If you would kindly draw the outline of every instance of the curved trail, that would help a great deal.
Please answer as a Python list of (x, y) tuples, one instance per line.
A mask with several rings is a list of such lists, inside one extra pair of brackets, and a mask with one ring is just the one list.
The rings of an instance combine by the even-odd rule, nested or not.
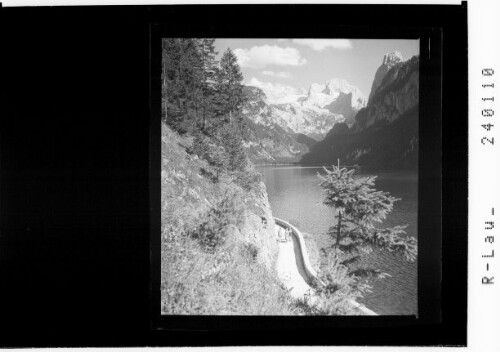
[[(291, 240), (284, 242), (278, 242), (279, 249), (276, 267), (279, 277), (292, 297), (298, 299), (305, 299), (314, 303), (314, 292), (309, 284), (316, 279), (317, 274), (310, 264), (306, 246), (302, 235), (299, 230), (287, 222), (278, 218), (274, 218), (276, 224), (275, 231), (277, 234), (279, 227), (291, 229)], [(354, 300), (351, 300), (351, 304), (356, 308), (364, 315), (377, 315), (377, 314)]]
[(298, 247), (298, 243), (296, 238), (292, 235), (292, 240), (287, 242), (279, 242), (279, 252), (277, 262), (277, 267), (278, 275), (285, 286), (289, 290), (291, 296), (297, 299), (304, 298), (305, 295), (308, 296), (312, 290), (308, 283), (309, 281), (302, 262), (299, 258), (301, 258), (300, 251)]

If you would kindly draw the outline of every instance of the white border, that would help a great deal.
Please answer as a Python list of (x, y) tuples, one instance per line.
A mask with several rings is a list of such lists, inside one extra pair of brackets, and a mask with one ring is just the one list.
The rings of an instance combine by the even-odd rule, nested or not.
[(2, 2), (4, 7), (19, 6), (69, 6), (92, 5), (163, 5), (190, 4), (388, 4), (386, 3), (395, 4), (446, 4), (444, 5), (460, 4), (459, 0), (392, 0), (387, 1), (377, 0), (271, 0), (181, 0), (107, 0), (45, 0), (6, 0)]
[[(499, 53), (500, 15), (500, 1), (479, 0), (469, 3), (468, 13), (469, 29), (469, 235), (468, 324), (469, 348), (474, 351), (500, 351), (500, 262), (498, 258), (500, 254), (500, 238), (498, 229), (500, 228), (500, 189), (498, 185), (500, 178), (500, 139), (499, 128), (500, 107), (498, 103), (500, 99), (500, 57)], [(481, 285), (481, 278), (487, 274), (486, 269), (487, 262), (490, 266), (489, 276), (495, 276), (495, 285)], [(482, 76), (481, 71), (486, 67), (495, 69), (495, 75), (490, 78)], [(483, 118), (481, 111), (486, 108), (494, 108), (496, 116)], [(486, 137), (495, 137), (495, 145), (481, 145), (481, 138)], [(496, 228), (489, 231), (485, 230), (485, 221), (496, 221)], [(495, 250), (496, 257), (489, 259), (482, 258), (482, 254), (487, 254), (491, 248)], [(490, 96), (494, 90), (495, 102), (483, 102), (481, 98)], [(490, 122), (495, 126), (488, 132), (480, 125)], [(484, 238), (488, 235), (496, 237), (493, 244), (485, 243)], [(495, 88), (482, 88), (482, 84), (494, 82)], [(491, 215), (491, 207), (495, 207), (495, 217)]]

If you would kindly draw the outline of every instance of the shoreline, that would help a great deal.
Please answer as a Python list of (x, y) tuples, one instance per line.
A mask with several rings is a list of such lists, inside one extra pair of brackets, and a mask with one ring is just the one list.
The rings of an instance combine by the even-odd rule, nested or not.
[[(286, 227), (290, 229), (294, 239), (298, 242), (298, 250), (300, 257), (300, 262), (303, 269), (304, 273), (308, 278), (308, 280), (303, 279), (309, 287), (304, 295), (308, 295), (310, 299), (314, 300), (314, 296), (312, 289), (309, 284), (309, 282), (317, 281), (322, 285), (326, 285), (317, 277), (317, 273), (314, 269), (310, 263), (304, 238), (301, 232), (295, 227), (289, 223), (279, 218), (273, 217), (276, 225), (284, 228)], [(357, 302), (354, 298), (348, 301), (352, 306), (360, 311), (365, 315), (378, 316), (378, 314), (373, 311), (365, 306), (366, 305)], [(299, 273), (301, 271), (299, 267), (298, 269)], [(303, 285), (300, 282), (299, 287)], [(292, 287), (292, 293), (293, 291), (293, 285)]]
[[(340, 165), (341, 168), (355, 169), (365, 171), (393, 172), (397, 172), (412, 173), (418, 174), (419, 172), (418, 168), (390, 167), (376, 167), (372, 166), (350, 165)], [(331, 167), (331, 164), (325, 164), (315, 165), (294, 163), (292, 164), (287, 164), (254, 164), (254, 167), (258, 168), (273, 167), (290, 166), (300, 168), (316, 168)]]

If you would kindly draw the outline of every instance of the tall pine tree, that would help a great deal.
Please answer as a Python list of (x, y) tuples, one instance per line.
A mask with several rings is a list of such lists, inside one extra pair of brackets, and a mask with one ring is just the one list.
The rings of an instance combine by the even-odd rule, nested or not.
[(218, 95), (217, 105), (218, 105), (219, 114), (223, 116), (227, 115), (229, 118), (229, 122), (231, 122), (234, 114), (240, 109), (244, 101), (243, 88), (242, 82), (243, 76), (238, 65), (237, 58), (231, 49), (229, 47), (224, 53), (220, 61), (220, 66), (217, 75), (217, 80), (216, 87)]
[(168, 38), (163, 40), (163, 68), (162, 72), (163, 98), (162, 116), (169, 125), (180, 133), (184, 133), (196, 129), (197, 119), (202, 105), (203, 95), (202, 83), (203, 81), (203, 66), (196, 41), (189, 38)]
[(216, 112), (214, 105), (217, 64), (216, 57), (217, 53), (214, 45), (215, 39), (211, 38), (202, 38), (197, 39), (198, 49), (200, 57), (201, 68), (203, 73), (201, 85), (202, 92), (201, 117), (201, 129), (205, 130), (208, 120), (214, 116)]
[(163, 97), (162, 112), (164, 120), (174, 129), (180, 133), (188, 133), (199, 136), (200, 129), (213, 141), (204, 144), (222, 147), (225, 153), (212, 153), (201, 153), (200, 156), (208, 160), (208, 156), (212, 154), (226, 159), (221, 167), (233, 172), (245, 170), (247, 163), (247, 159), (242, 138), (243, 125), (240, 112), (243, 101), (243, 87), (241, 83), (243, 79), (236, 57), (230, 49), (226, 50), (222, 57), (219, 66), (215, 58), (216, 54), (213, 38), (168, 38), (163, 40), (163, 70), (162, 75)]

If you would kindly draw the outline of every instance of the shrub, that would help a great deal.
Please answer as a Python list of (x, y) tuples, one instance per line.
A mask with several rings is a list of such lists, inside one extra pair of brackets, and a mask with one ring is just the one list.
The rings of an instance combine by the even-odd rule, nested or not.
[(188, 151), (190, 154), (194, 154), (201, 158), (204, 158), (205, 154), (206, 151), (208, 147), (207, 138), (204, 134), (200, 133), (196, 133), (194, 137), (193, 143), (191, 147)]
[(259, 251), (258, 247), (252, 243), (247, 243), (245, 246), (245, 248), (250, 258), (255, 261), (258, 255)]
[(315, 283), (315, 288), (319, 298), (316, 307), (316, 314), (335, 315), (355, 315), (360, 313), (351, 305), (350, 301), (363, 296), (364, 293), (371, 292), (371, 286), (361, 282), (360, 278), (350, 273), (348, 267), (342, 264), (338, 253), (329, 251), (323, 251), (326, 258), (326, 265), (317, 277), (325, 284)]
[(201, 133), (197, 133), (193, 141), (192, 147), (190, 148), (190, 152), (197, 155), (200, 159), (206, 160), (213, 169), (215, 175), (212, 176), (212, 173), (206, 171), (206, 174), (216, 182), (218, 181), (222, 173), (227, 169), (228, 161), (228, 157), (227, 153), (223, 147), (217, 144), (217, 140), (213, 140), (209, 137), (200, 132)]
[(248, 161), (245, 149), (243, 145), (243, 140), (238, 126), (234, 123), (228, 123), (221, 127), (218, 133), (219, 142), (224, 148), (227, 154), (227, 169), (230, 171), (244, 171), (248, 164)]
[(231, 248), (219, 247), (210, 252), (205, 251), (197, 241), (188, 236), (174, 236), (169, 238), (169, 246), (164, 245), (162, 255), (162, 314), (226, 315), (295, 315), (299, 314), (299, 308), (295, 307), (292, 300), (282, 288), (276, 278), (262, 265), (253, 259), (257, 248), (237, 240), (235, 246)]
[(228, 234), (228, 225), (237, 225), (241, 217), (242, 210), (242, 206), (239, 198), (233, 194), (232, 196), (227, 196), (220, 201), (205, 214), (200, 220), (200, 224), (193, 230), (189, 231), (190, 237), (197, 239), (202, 246), (207, 250), (211, 250), (224, 244)]

